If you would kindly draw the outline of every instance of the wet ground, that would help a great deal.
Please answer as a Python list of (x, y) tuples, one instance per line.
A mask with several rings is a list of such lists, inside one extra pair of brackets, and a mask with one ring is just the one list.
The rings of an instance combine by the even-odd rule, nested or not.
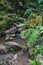
[[(20, 50), (21, 51), (16, 52), (18, 51), (14, 52), (16, 51), (10, 53), (4, 54), (0, 54), (0, 65), (29, 65), (28, 59), (29, 60), (28, 54), (26, 54)], [(12, 40), (16, 42), (17, 42), (22, 45), (27, 41), (25, 40), (21, 40), (20, 38), (18, 39), (19, 38)], [(5, 42), (3, 38), (0, 38), (0, 44), (4, 44), (4, 42)]]
[[(2, 55), (0, 55), (0, 64), (5, 65), (29, 65), (28, 60), (28, 56), (26, 55), (22, 55), (10, 53)], [(16, 58), (14, 57), (17, 56)]]

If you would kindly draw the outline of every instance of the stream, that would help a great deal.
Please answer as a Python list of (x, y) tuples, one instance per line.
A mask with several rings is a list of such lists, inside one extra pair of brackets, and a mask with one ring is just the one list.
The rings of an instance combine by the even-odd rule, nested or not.
[[(0, 65), (29, 65), (28, 58), (29, 60), (28, 54), (26, 54), (22, 51), (20, 50), (18, 51), (14, 52), (16, 51), (12, 52), (11, 52), (4, 54), (0, 54)], [(19, 44), (24, 45), (26, 42), (26, 40), (23, 40), (19, 38), (16, 39), (16, 37), (13, 41), (17, 42)], [(0, 44), (4, 44), (5, 43), (4, 39), (6, 38), (0, 38)]]

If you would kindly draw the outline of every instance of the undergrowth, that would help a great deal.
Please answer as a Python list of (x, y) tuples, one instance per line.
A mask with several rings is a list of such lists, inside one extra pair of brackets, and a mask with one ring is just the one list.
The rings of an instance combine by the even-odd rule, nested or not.
[[(37, 54), (39, 54), (43, 55), (43, 0), (7, 0), (9, 1), (5, 0), (0, 0), (0, 36), (4, 34), (6, 30), (10, 28), (15, 25), (16, 22), (18, 22), (20, 23), (16, 26), (18, 27), (22, 27), (26, 26), (26, 29), (22, 31), (21, 32), (20, 37), (21, 35), (21, 38), (25, 39), (26, 37), (28, 48), (29, 46), (29, 51), (28, 52), (31, 58), (29, 59), (33, 59), (29, 61), (30, 63), (30, 65), (42, 65), (40, 64), (39, 63), (36, 59), (37, 58)], [(12, 49), (11, 48), (11, 50), (12, 50)]]

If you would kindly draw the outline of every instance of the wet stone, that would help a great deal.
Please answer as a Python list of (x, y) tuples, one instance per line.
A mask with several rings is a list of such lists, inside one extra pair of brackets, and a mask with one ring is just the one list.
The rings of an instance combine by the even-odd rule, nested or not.
[(10, 47), (10, 48), (14, 49), (14, 51), (18, 50), (22, 49), (21, 48), (18, 43), (9, 41), (10, 42), (6, 42), (5, 45)]
[(6, 46), (2, 45), (0, 45), (0, 54), (8, 53), (7, 52)]

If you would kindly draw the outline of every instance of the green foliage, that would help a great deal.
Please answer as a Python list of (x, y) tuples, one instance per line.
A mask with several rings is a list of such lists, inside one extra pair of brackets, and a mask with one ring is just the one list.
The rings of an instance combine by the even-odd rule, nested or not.
[(32, 29), (28, 29), (23, 31), (22, 31), (20, 35), (22, 39), (23, 38), (27, 38), (30, 34), (30, 30)]
[(41, 65), (41, 63), (35, 59), (33, 60), (29, 60), (30, 64), (31, 65)]
[(2, 65), (2, 61), (0, 59), (0, 65)]
[(37, 53), (37, 49), (33, 48), (30, 48), (29, 50), (29, 54), (32, 60), (33, 59), (36, 57)]
[(30, 29), (25, 30), (21, 32), (20, 36), (23, 38), (27, 38), (27, 42), (28, 46), (33, 46), (37, 39), (38, 39), (39, 35), (40, 35), (38, 30), (30, 28)]
[(35, 48), (30, 48), (29, 50), (29, 54), (32, 60), (33, 59), (38, 55), (36, 54), (40, 54), (43, 55), (43, 46), (41, 45), (36, 45)]
[(39, 32), (35, 31), (30, 35), (30, 39), (29, 37), (27, 42), (28, 44), (29, 45), (33, 46), (33, 45), (38, 38), (38, 33)]
[(43, 55), (43, 46), (41, 45), (36, 45), (36, 47), (35, 47), (38, 53)]
[(30, 15), (28, 14), (32, 13), (32, 8), (28, 9), (27, 8), (24, 14), (25, 15)]
[(6, 47), (8, 52), (15, 50), (14, 49), (7, 45)]
[[(29, 54), (31, 58), (32, 59), (37, 58), (37, 56), (36, 58), (37, 54), (42, 54), (43, 56), (43, 45), (42, 47), (43, 43), (42, 39), (43, 41), (43, 36), (40, 35), (43, 34), (43, 26), (39, 25), (41, 26), (38, 25), (37, 26), (36, 25), (34, 29), (34, 27), (26, 29), (27, 30), (22, 31), (20, 35), (21, 37), (21, 38), (25, 39), (26, 37), (27, 41), (27, 45), (29, 46)], [(36, 61), (32, 60), (34, 61), (31, 60), (30, 62), (31, 64), (29, 65), (40, 65), (36, 63), (38, 63), (38, 61), (34, 60)], [(40, 39), (41, 41), (39, 46), (38, 43), (36, 41)], [(35, 46), (34, 47), (34, 45), (35, 45)], [(31, 63), (31, 61), (32, 61), (32, 62)]]
[(25, 26), (25, 24), (21, 24), (16, 27), (21, 27)]
[[(27, 45), (29, 46), (29, 53), (31, 57), (32, 55), (33, 62), (31, 59), (30, 62), (31, 64), (29, 65), (42, 65), (40, 64), (39, 63), (36, 59), (34, 59), (38, 53), (41, 54), (43, 54), (43, 45), (42, 47), (43, 43), (43, 18), (42, 20), (43, 16), (43, 0), (0, 0), (0, 35), (4, 33), (5, 31), (6, 30), (10, 28), (15, 25), (16, 21), (18, 24), (18, 21), (20, 25), (17, 25), (17, 27), (22, 27), (26, 26), (27, 28), (27, 29), (22, 31), (20, 35), (21, 37), (21, 38), (25, 39), (26, 37), (27, 41)], [(41, 40), (40, 45), (39, 45), (35, 42), (40, 39)], [(8, 46), (7, 47), (8, 51), (14, 50)], [(36, 46), (35, 44), (36, 43)], [(34, 47), (34, 45), (35, 45), (35, 46)]]
[(39, 4), (43, 2), (43, 0), (37, 0)]

